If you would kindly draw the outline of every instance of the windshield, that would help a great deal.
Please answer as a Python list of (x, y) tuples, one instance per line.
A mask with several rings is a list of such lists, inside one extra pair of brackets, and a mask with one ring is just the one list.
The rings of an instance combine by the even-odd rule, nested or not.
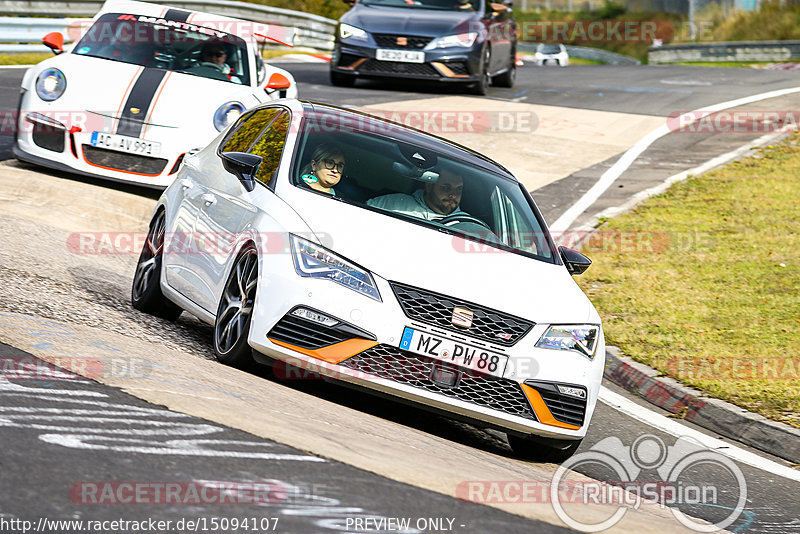
[(100, 17), (73, 48), (73, 53), (77, 54), (172, 71), (239, 84), (250, 85), (247, 49), (244, 40), (239, 37), (213, 29), (201, 27), (185, 22), (174, 22), (147, 16), (113, 13), (108, 13)]
[(459, 235), (474, 243), (463, 245), (476, 250), (498, 248), (554, 263), (553, 245), (542, 220), (519, 183), (505, 176), (499, 167), (495, 172), (482, 166), (467, 152), (427, 137), (409, 135), (409, 130), (365, 116), (343, 116), (312, 112), (304, 118), (294, 167), (290, 175), (295, 186), (434, 230)]
[(481, 0), (361, 0), (360, 4), (375, 6), (385, 6), (406, 8), (429, 9), (453, 11), (476, 11), (480, 9)]
[(539, 52), (545, 54), (559, 54), (561, 51), (561, 45), (555, 45), (539, 44)]

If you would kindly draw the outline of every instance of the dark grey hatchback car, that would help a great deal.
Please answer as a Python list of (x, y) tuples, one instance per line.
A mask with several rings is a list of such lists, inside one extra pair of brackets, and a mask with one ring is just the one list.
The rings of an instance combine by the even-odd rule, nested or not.
[(461, 84), (477, 94), (485, 94), (491, 84), (503, 87), (513, 87), (516, 74), (516, 44), (517, 26), (512, 15), (511, 0), (496, 4), (485, 0), (359, 0), (341, 18), (335, 34), (335, 45), (330, 68), (330, 78), (333, 85), (350, 87), (358, 77), (381, 78), (405, 78)]

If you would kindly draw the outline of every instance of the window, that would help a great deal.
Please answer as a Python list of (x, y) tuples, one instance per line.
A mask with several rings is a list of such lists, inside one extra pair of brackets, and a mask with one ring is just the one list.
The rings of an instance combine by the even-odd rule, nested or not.
[[(238, 36), (186, 22), (171, 22), (155, 17), (118, 13), (107, 13), (100, 17), (73, 48), (72, 53), (183, 73), (232, 83), (250, 85), (250, 80), (247, 47), (245, 41)], [(210, 56), (215, 52), (225, 52), (221, 55)]]
[(259, 135), (275, 118), (282, 110), (281, 108), (265, 108), (246, 115), (242, 117), (222, 145), (221, 152), (249, 152), (255, 141)]
[(265, 184), (269, 183), (273, 175), (278, 168), (288, 132), (290, 123), (290, 116), (288, 112), (283, 112), (275, 119), (253, 145), (249, 152), (262, 157), (262, 162), (255, 178)]
[[(541, 218), (520, 184), (508, 176), (508, 172), (487, 161), (447, 143), (360, 114), (346, 115), (308, 113), (304, 118), (298, 143), (298, 155), (290, 175), (295, 186), (423, 227), (464, 237), (466, 250), (482, 250), (484, 246), (529, 256), (553, 264), (556, 256)], [(312, 160), (322, 159), (325, 167), (306, 179)], [(325, 185), (327, 189), (312, 186), (317, 183)], [(334, 165), (338, 161), (344, 163), (341, 169)]]

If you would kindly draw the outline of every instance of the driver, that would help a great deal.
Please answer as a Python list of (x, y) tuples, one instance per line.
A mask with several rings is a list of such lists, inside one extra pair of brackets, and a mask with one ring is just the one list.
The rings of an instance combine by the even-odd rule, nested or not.
[(434, 183), (427, 183), (424, 189), (417, 190), (411, 195), (400, 193), (386, 195), (368, 200), (367, 205), (428, 220), (432, 220), (458, 214), (467, 215), (459, 206), (463, 191), (463, 177), (447, 169), (442, 169), (438, 180)]
[(241, 80), (236, 76), (230, 75), (231, 68), (227, 61), (227, 50), (223, 43), (213, 41), (204, 43), (201, 52), (199, 65), (191, 70), (202, 71), (202, 75), (207, 77), (224, 80), (229, 80), (235, 83), (242, 84)]

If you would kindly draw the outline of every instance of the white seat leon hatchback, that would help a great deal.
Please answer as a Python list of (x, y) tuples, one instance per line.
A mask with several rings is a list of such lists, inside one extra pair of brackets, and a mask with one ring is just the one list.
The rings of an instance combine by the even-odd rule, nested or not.
[(214, 326), (214, 352), (220, 362), (241, 367), (255, 362), (272, 365), (276, 375), (311, 373), (506, 433), (516, 454), (557, 462), (571, 456), (586, 433), (597, 399), (604, 366), (605, 345), (599, 315), (571, 277), (586, 270), (591, 261), (576, 251), (556, 246), (530, 194), (505, 168), (482, 155), (444, 139), (359, 112), (287, 98), (249, 110), (205, 148), (184, 160), (175, 180), (158, 200), (133, 280), (132, 305), (140, 310), (173, 320), (185, 310)]

